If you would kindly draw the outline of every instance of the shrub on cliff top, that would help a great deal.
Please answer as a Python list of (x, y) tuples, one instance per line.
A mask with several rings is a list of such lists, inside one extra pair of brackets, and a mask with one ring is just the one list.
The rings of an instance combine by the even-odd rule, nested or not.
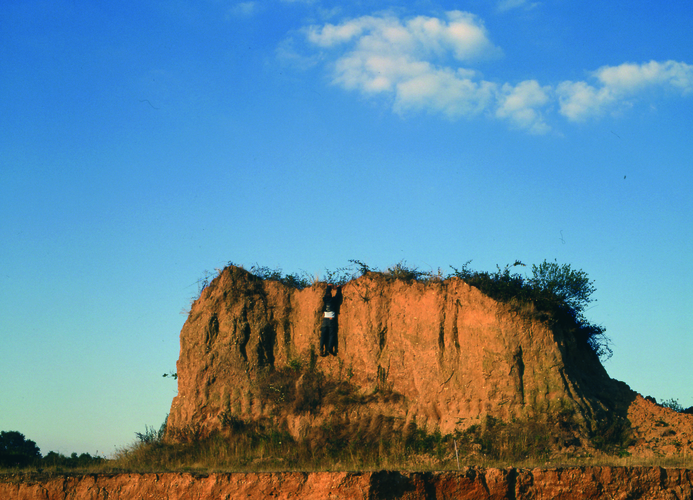
[(511, 273), (510, 268), (526, 265), (519, 261), (502, 269), (497, 266), (497, 272), (480, 272), (469, 269), (470, 261), (466, 262), (460, 270), (451, 266), (454, 272), (450, 275), (460, 278), (470, 285), (476, 287), (486, 295), (501, 302), (520, 304), (532, 302), (538, 311), (554, 321), (574, 325), (578, 337), (603, 361), (611, 357), (610, 339), (606, 336), (604, 326), (591, 324), (584, 315), (587, 305), (594, 301), (591, 296), (596, 290), (593, 281), (589, 280), (587, 273), (581, 270), (573, 270), (569, 264), (561, 264), (545, 261), (538, 266), (532, 265), (532, 275), (529, 279), (518, 273)]

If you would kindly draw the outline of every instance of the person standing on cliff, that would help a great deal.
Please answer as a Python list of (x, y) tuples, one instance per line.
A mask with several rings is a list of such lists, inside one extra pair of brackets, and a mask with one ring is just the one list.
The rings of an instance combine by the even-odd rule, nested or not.
[(330, 354), (337, 356), (337, 345), (338, 315), (342, 300), (342, 293), (341, 286), (337, 286), (335, 296), (332, 295), (333, 286), (328, 284), (323, 299), (323, 319), (321, 327), (320, 348), (320, 356), (326, 356)]

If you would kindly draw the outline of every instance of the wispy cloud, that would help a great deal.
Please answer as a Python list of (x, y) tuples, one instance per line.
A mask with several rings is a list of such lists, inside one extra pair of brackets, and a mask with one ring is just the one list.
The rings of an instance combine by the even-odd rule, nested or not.
[(531, 9), (536, 8), (540, 4), (537, 2), (531, 2), (527, 0), (499, 0), (497, 4), (497, 10), (500, 12), (505, 12), (514, 9), (519, 8), (526, 9)]
[(235, 4), (231, 11), (234, 15), (238, 16), (247, 17), (251, 16), (257, 13), (259, 9), (259, 4), (254, 1), (248, 1)]
[(500, 57), (503, 51), (492, 43), (483, 22), (473, 14), (453, 10), (441, 18), (422, 16), (403, 19), (391, 13), (355, 18), (336, 24), (313, 25), (304, 30), (304, 35), (309, 44), (320, 52), (320, 58), (328, 63), (333, 83), (366, 96), (387, 97), (396, 113), (424, 112), (439, 113), (451, 119), (483, 115), (507, 121), (512, 127), (543, 135), (551, 130), (548, 117), (556, 112), (572, 122), (598, 116), (615, 107), (629, 105), (629, 100), (649, 88), (668, 88), (684, 94), (693, 91), (693, 66), (673, 61), (603, 67), (591, 74), (592, 84), (585, 81), (565, 81), (556, 85), (543, 85), (533, 79), (513, 84), (487, 80), (473, 67), (482, 60)]

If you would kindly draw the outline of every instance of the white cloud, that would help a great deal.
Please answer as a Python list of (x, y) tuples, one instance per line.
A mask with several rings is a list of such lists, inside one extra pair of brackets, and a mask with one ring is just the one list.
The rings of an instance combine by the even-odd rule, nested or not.
[(489, 41), (484, 25), (474, 15), (458, 11), (447, 12), (447, 21), (432, 17), (419, 16), (404, 22), (392, 15), (372, 16), (364, 16), (336, 25), (312, 26), (307, 29), (308, 41), (322, 47), (331, 47), (356, 40), (355, 51), (361, 51), (399, 53), (409, 53), (419, 56), (430, 55), (445, 56), (451, 53), (458, 60), (462, 61), (499, 55), (500, 51)]
[(503, 85), (498, 94), (498, 106), (496, 112), (496, 117), (510, 120), (513, 125), (519, 128), (524, 129), (536, 134), (542, 134), (547, 132), (551, 129), (546, 123), (541, 109), (547, 105), (551, 98), (552, 91), (550, 87), (541, 87), (536, 80), (528, 80), (513, 86), (507, 83)]
[(473, 15), (453, 10), (444, 19), (422, 16), (403, 21), (391, 15), (361, 17), (336, 25), (312, 26), (307, 31), (307, 39), (316, 46), (328, 49), (348, 45), (347, 49), (337, 58), (333, 66), (333, 83), (370, 95), (386, 93), (393, 97), (395, 111), (428, 110), (442, 113), (450, 117), (466, 116), (478, 113), (487, 108), (493, 97), (495, 84), (478, 80), (474, 70), (434, 64), (450, 58), (461, 63), (497, 56), (501, 52), (489, 41), (483, 24)]
[(321, 28), (314, 26), (308, 27), (308, 40), (313, 43), (322, 47), (328, 47), (349, 41), (357, 36), (360, 36), (368, 26), (376, 23), (376, 19), (370, 16), (366, 16), (337, 26), (328, 23)]
[(578, 82), (565, 81), (558, 85), (557, 90), (560, 108), (560, 113), (569, 119), (575, 121), (583, 120), (589, 116), (597, 116), (601, 115), (606, 107), (612, 104), (615, 100), (615, 96), (605, 87), (598, 89), (582, 81)]
[(603, 85), (622, 93), (631, 93), (648, 86), (670, 86), (686, 92), (693, 90), (693, 66), (673, 61), (661, 62), (652, 61), (641, 65), (629, 63), (614, 67), (605, 66), (593, 73)]
[(414, 77), (402, 81), (397, 84), (394, 108), (396, 112), (403, 112), (411, 110), (425, 110), (442, 113), (450, 118), (476, 115), (487, 109), (493, 98), (496, 85), (485, 81), (476, 82), (466, 76), (465, 72), (455, 72), (447, 68), (437, 70), (422, 72)]
[[(309, 26), (303, 32), (308, 43), (319, 51), (319, 59), (328, 62), (334, 84), (370, 97), (383, 96), (391, 103), (393, 111), (398, 113), (423, 112), (438, 113), (452, 119), (482, 115), (506, 121), (512, 126), (538, 135), (550, 132), (549, 118), (556, 118), (556, 112), (571, 121), (579, 121), (633, 105), (631, 101), (648, 89), (669, 89), (685, 94), (693, 91), (693, 66), (673, 61), (605, 66), (591, 73), (591, 81), (565, 81), (555, 85), (542, 85), (534, 79), (515, 84), (484, 80), (473, 66), (481, 60), (498, 57), (502, 52), (491, 41), (482, 22), (475, 15), (453, 10), (441, 18), (424, 16), (402, 19), (390, 13), (356, 18), (339, 23)], [(527, 1), (517, 1), (517, 5), (525, 5)]]
[(632, 105), (629, 100), (648, 89), (666, 89), (679, 91), (684, 95), (693, 91), (693, 66), (684, 63), (672, 61), (661, 62), (652, 61), (642, 64), (625, 63), (618, 66), (605, 66), (592, 73), (592, 77), (599, 83), (595, 86), (582, 81), (578, 82), (566, 81), (557, 86), (561, 114), (574, 122), (601, 115), (610, 109)]

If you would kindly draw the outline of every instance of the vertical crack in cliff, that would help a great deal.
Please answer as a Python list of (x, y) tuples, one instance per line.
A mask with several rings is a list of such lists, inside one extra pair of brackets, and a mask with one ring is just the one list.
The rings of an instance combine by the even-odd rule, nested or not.
[(247, 319), (247, 311), (245, 305), (244, 305), (238, 318), (234, 319), (234, 331), (235, 341), (238, 345), (240, 354), (246, 363), (248, 362), (247, 352), (246, 348), (251, 336), (251, 329)]
[(287, 300), (286, 305), (282, 313), (281, 320), (281, 324), (283, 332), (283, 336), (284, 350), (286, 352), (287, 360), (292, 359), (292, 347), (291, 343), (292, 335), (292, 327), (291, 320), (293, 309), (291, 300), (291, 296), (290, 294)]
[(219, 332), (219, 323), (218, 318), (216, 314), (212, 314), (208, 322), (204, 332), (204, 337), (205, 349), (207, 353), (211, 350)]
[(276, 338), (276, 331), (272, 326), (271, 322), (267, 321), (260, 327), (259, 334), (259, 341), (257, 347), (258, 368), (269, 367), (273, 368), (275, 359), (274, 356), (274, 346)]
[(441, 299), (441, 303), (439, 319), (438, 345), (439, 349), (439, 363), (441, 367), (443, 364), (445, 352), (445, 329), (446, 313), (447, 293), (447, 289), (444, 287), (442, 288), (443, 296)]
[(507, 486), (506, 494), (506, 498), (510, 500), (517, 500), (517, 495), (516, 488), (518, 476), (519, 474), (517, 469), (513, 467), (507, 471), (507, 478), (506, 482)]
[(378, 357), (379, 359), (386, 345), (387, 339), (387, 326), (385, 325), (379, 329), (377, 336), (378, 338), (379, 353), (378, 351)]
[(525, 365), (524, 367), (522, 347), (518, 346), (513, 356), (513, 360), (509, 374), (514, 383), (516, 392), (519, 396), (517, 402), (523, 405), (525, 404), (524, 385), (524, 379), (523, 381)]
[(376, 388), (380, 394), (386, 394), (392, 392), (394, 387), (394, 381), (389, 381), (390, 365), (390, 361), (388, 358), (387, 368), (379, 364), (377, 366)]
[(438, 344), (439, 350), (439, 358), (442, 363), (445, 352), (445, 313), (444, 309), (441, 315), (442, 317), (439, 324)]
[(371, 316), (375, 305), (377, 308), (375, 312), (376, 318), (376, 324), (375, 328), (378, 347), (378, 353), (377, 358), (379, 363), (387, 345), (388, 335), (388, 323), (391, 306), (391, 301), (390, 297), (384, 294), (382, 289), (378, 290), (379, 296), (382, 300), (382, 304), (378, 306), (373, 304), (372, 301), (368, 301), (369, 313), (369, 323), (372, 324)]
[(455, 304), (453, 309), (452, 332), (452, 339), (458, 354), (459, 355), (461, 347), (459, 340), (458, 322), (459, 314), (459, 309), (462, 307), (459, 299), (455, 299)]

